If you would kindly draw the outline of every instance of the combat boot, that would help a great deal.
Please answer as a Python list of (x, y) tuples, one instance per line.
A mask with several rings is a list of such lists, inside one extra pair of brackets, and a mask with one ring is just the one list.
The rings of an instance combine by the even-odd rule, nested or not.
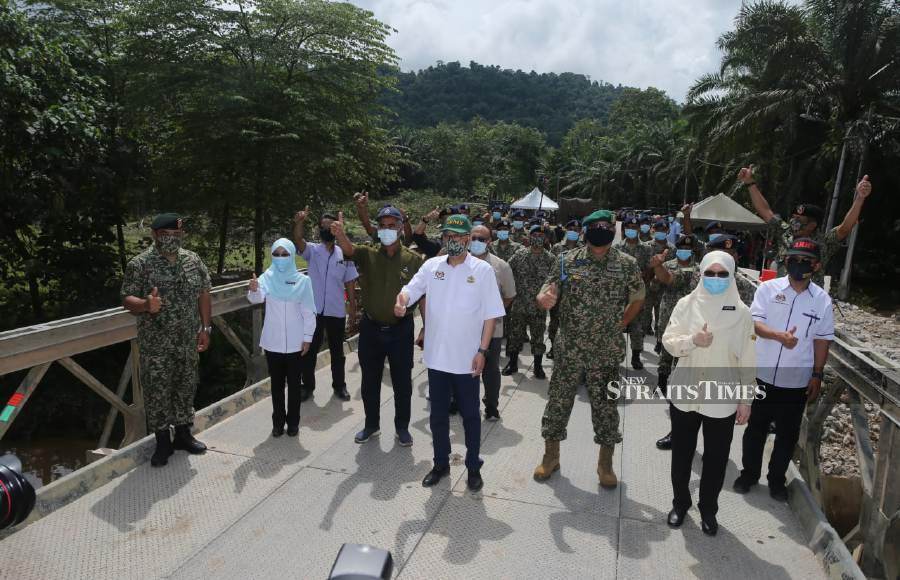
[(190, 425), (180, 425), (175, 427), (174, 449), (184, 450), (191, 454), (201, 454), (205, 453), (207, 449), (206, 445), (194, 438), (190, 429)]
[(637, 350), (632, 350), (632, 354), (631, 364), (634, 370), (643, 370), (644, 366), (640, 359), (641, 351)]
[(560, 441), (547, 439), (545, 442), (545, 452), (543, 456), (541, 464), (534, 470), (534, 479), (540, 481), (546, 480), (551, 477), (552, 473), (560, 469)]
[(174, 453), (171, 439), (169, 427), (155, 432), (156, 443), (156, 447), (151, 459), (151, 466), (155, 467), (166, 466), (169, 457)]
[(534, 360), (534, 377), (538, 379), (546, 379), (546, 375), (543, 369), (542, 364), (542, 355), (535, 355)]
[(611, 489), (616, 487), (618, 483), (617, 477), (612, 466), (612, 461), (614, 450), (614, 446), (601, 446), (599, 454), (598, 465), (597, 471), (600, 485), (605, 488)]
[(507, 364), (502, 371), (502, 375), (507, 376), (513, 375), (518, 372), (518, 351), (511, 351), (508, 353), (509, 359)]

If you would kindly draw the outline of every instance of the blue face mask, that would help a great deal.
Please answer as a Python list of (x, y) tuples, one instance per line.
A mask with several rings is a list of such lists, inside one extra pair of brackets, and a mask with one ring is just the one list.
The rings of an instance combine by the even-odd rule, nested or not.
[(513, 228), (520, 230), (522, 229), (524, 225), (524, 221), (520, 221), (516, 220), (518, 221), (513, 221), (512, 224)]
[(484, 254), (487, 250), (487, 243), (483, 241), (473, 240), (469, 242), (469, 250), (472, 255), (479, 256)]
[(398, 231), (391, 229), (378, 229), (377, 233), (379, 239), (383, 245), (388, 246), (392, 245), (397, 241), (398, 237)]
[(718, 295), (724, 293), (730, 284), (730, 278), (707, 277), (703, 276), (703, 283), (706, 290), (713, 295)]
[(281, 273), (287, 272), (292, 265), (293, 261), (292, 257), (288, 256), (280, 257), (276, 256), (272, 258), (272, 263), (277, 271)]
[(708, 239), (709, 242), (713, 242), (717, 239), (723, 235), (720, 233), (711, 233), (713, 234), (709, 234)]
[(672, 223), (674, 221), (674, 217), (672, 216), (668, 216), (667, 219), (669, 223)]
[(483, 225), (484, 222), (480, 220), (474, 220), (472, 223), (473, 227), (479, 226)]
[(688, 249), (677, 249), (675, 253), (678, 260), (687, 261), (691, 258), (692, 254), (692, 250)]
[(640, 231), (645, 234), (649, 232), (650, 230), (650, 225), (646, 224), (642, 224), (641, 226), (640, 224)]
[(492, 212), (492, 214), (493, 220), (500, 220), (502, 216), (501, 212), (497, 211)]
[(654, 232), (654, 239), (658, 241), (664, 241), (667, 237), (667, 232), (663, 232), (659, 231), (661, 232)]
[(579, 238), (579, 232), (577, 231), (566, 231), (566, 240), (571, 241), (577, 241)]
[(508, 240), (509, 236), (509, 231), (507, 230), (497, 230), (496, 233), (498, 240), (504, 241)]
[(638, 235), (638, 231), (635, 229), (624, 229), (624, 233), (627, 238), (631, 239), (635, 239)]

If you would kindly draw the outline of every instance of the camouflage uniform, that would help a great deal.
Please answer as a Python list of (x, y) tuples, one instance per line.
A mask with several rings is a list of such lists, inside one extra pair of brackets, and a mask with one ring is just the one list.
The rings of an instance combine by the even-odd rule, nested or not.
[[(662, 332), (659, 326), (660, 314), (660, 303), (662, 292), (662, 285), (653, 277), (647, 286), (646, 298), (641, 313), (641, 324), (645, 335), (654, 335), (657, 342), (661, 340)], [(660, 245), (657, 242), (653, 241), (647, 244), (651, 256), (662, 253)], [(666, 242), (666, 261), (670, 258), (674, 257), (675, 247)], [(654, 314), (657, 324), (654, 332), (653, 324)]]
[[(639, 268), (642, 273), (649, 267), (650, 258), (652, 257), (651, 246), (644, 243), (638, 242), (634, 244), (628, 244), (624, 239), (614, 247), (636, 259)], [(645, 305), (641, 311), (633, 320), (625, 330), (628, 333), (632, 350), (640, 352), (643, 350), (643, 339), (645, 334), (643, 324), (643, 313), (646, 309)]]
[(510, 240), (505, 246), (501, 244), (499, 239), (490, 243), (490, 249), (493, 254), (507, 262), (509, 262), (510, 258), (519, 250), (525, 248), (520, 244)]
[[(841, 244), (837, 237), (838, 226), (824, 233), (818, 228), (811, 238), (819, 244), (821, 252), (821, 268), (813, 275), (812, 281), (820, 286), (824, 285), (824, 277), (827, 265), (837, 252)], [(793, 241), (794, 237), (789, 223), (774, 215), (768, 223), (773, 232), (773, 239), (777, 250), (778, 276), (787, 276), (785, 265), (786, 253)]]
[(174, 264), (159, 253), (154, 245), (131, 260), (127, 266), (121, 290), (121, 296), (147, 297), (156, 286), (162, 303), (160, 311), (156, 314), (142, 313), (137, 316), (137, 337), (140, 356), (140, 377), (149, 431), (158, 431), (172, 425), (186, 425), (192, 423), (194, 398), (198, 381), (198, 362), (197, 337), (201, 324), (198, 301), (201, 292), (211, 288), (209, 271), (197, 254), (181, 248)]
[(536, 356), (543, 355), (546, 349), (544, 342), (544, 335), (546, 327), (546, 312), (537, 306), (536, 297), (543, 282), (554, 269), (556, 262), (551, 254), (545, 250), (537, 254), (528, 249), (516, 253), (508, 262), (513, 272), (517, 293), (516, 297), (511, 305), (507, 330), (507, 353), (520, 352), (526, 338), (526, 329), (530, 333), (531, 353)]
[(547, 279), (546, 284), (557, 283), (560, 309), (560, 331), (555, 362), (549, 387), (548, 400), (542, 419), (542, 437), (547, 440), (562, 440), (567, 438), (567, 426), (578, 387), (584, 377), (591, 403), (594, 441), (603, 446), (613, 446), (621, 441), (617, 401), (607, 393), (609, 383), (620, 381), (618, 368), (624, 354), (625, 346), (620, 325), (626, 304), (644, 298), (645, 289), (636, 260), (613, 246), (602, 259), (595, 258), (586, 246), (564, 254), (562, 269), (555, 270)]
[[(699, 264), (693, 260), (689, 266), (679, 266), (677, 259), (666, 261), (663, 265), (673, 275), (672, 285), (663, 285), (660, 306), (660, 313), (658, 324), (660, 335), (664, 332), (672, 312), (678, 301), (694, 289), (699, 279)], [(667, 377), (671, 374), (674, 358), (663, 346), (660, 355), (658, 366), (658, 377)]]
[[(580, 240), (576, 242), (574, 246), (570, 248), (564, 238), (563, 240), (553, 245), (550, 250), (555, 258), (557, 266), (559, 263), (559, 256), (568, 251), (584, 246), (584, 243)], [(554, 342), (558, 331), (559, 322), (558, 311), (558, 305), (549, 311), (550, 316), (550, 320), (548, 328), (548, 335), (551, 341)]]

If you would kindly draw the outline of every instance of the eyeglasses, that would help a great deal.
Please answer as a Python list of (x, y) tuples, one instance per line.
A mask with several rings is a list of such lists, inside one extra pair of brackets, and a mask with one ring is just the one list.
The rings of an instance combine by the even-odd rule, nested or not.
[(708, 270), (703, 273), (704, 277), (709, 277), (728, 278), (731, 274), (727, 271), (716, 271)]

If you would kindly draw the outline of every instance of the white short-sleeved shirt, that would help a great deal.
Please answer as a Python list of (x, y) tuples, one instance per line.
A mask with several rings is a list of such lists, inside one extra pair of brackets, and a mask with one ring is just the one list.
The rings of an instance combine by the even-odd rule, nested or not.
[(408, 295), (410, 305), (426, 294), (425, 340), (424, 357), (425, 365), (430, 369), (456, 374), (471, 374), (472, 362), (480, 346), (484, 321), (504, 316), (505, 312), (494, 270), (489, 263), (467, 254), (465, 261), (457, 266), (451, 266), (446, 255), (433, 258), (426, 261), (411, 280), (401, 291)]
[(796, 328), (797, 345), (792, 349), (785, 348), (779, 341), (757, 337), (756, 345), (758, 376), (762, 381), (786, 388), (806, 388), (813, 372), (814, 357), (813, 340), (834, 340), (834, 329), (832, 299), (818, 284), (810, 283), (807, 289), (799, 294), (792, 288), (788, 277), (781, 277), (762, 283), (756, 291), (751, 309), (752, 319), (763, 323), (772, 329), (781, 332)]

